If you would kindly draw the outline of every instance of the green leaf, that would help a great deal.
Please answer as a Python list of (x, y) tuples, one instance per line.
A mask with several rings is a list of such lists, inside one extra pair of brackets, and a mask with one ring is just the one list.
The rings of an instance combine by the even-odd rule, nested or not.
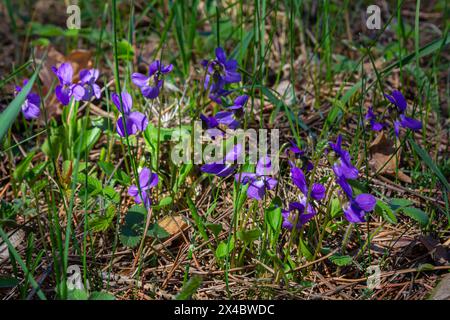
[(185, 284), (181, 290), (175, 297), (176, 300), (185, 300), (190, 298), (197, 290), (200, 286), (202, 282), (202, 278), (200, 276), (196, 275), (192, 277), (185, 283)]
[(25, 174), (28, 169), (35, 154), (35, 152), (31, 152), (19, 163), (13, 173), (13, 176), (14, 180), (19, 181), (23, 180)]
[(225, 257), (229, 255), (229, 253), (231, 253), (234, 248), (234, 237), (231, 237), (230, 242), (228, 245), (228, 241), (229, 240), (220, 242), (216, 250), (215, 254), (218, 259), (224, 258)]
[(41, 63), (36, 69), (36, 70), (28, 82), (14, 99), (0, 115), (0, 141), (2, 140), (8, 130), (12, 125), (17, 117), (21, 109), (21, 107), (25, 101), (28, 95), (32, 88), (37, 76), (39, 73), (41, 67)]
[(267, 223), (268, 223), (274, 233), (278, 233), (280, 231), (282, 219), (281, 210), (281, 201), (278, 196), (272, 200), (272, 201), (270, 205), (265, 211), (265, 219)]
[(390, 206), (386, 204), (382, 201), (381, 200), (377, 200), (375, 208), (375, 212), (382, 217), (387, 221), (390, 223), (395, 224), (398, 222), (395, 214), (392, 210)]
[(166, 198), (161, 199), (158, 205), (153, 206), (153, 209), (160, 209), (173, 203), (173, 198), (170, 196), (164, 197)]
[(107, 186), (102, 189), (102, 193), (105, 198), (114, 203), (118, 204), (120, 201), (120, 196), (118, 192), (112, 187), (111, 186)]
[(238, 231), (237, 234), (238, 239), (246, 243), (250, 243), (258, 239), (261, 235), (261, 231), (258, 229), (254, 229), (250, 230)]
[[(82, 183), (87, 190), (88, 194), (91, 196), (97, 195), (102, 193), (103, 187), (102, 182), (95, 177), (91, 175), (86, 176), (84, 173), (80, 173), (82, 174), (78, 174), (78, 182)], [(85, 183), (87, 178), (87, 184)], [(81, 194), (83, 193), (82, 191)]]
[(429, 218), (427, 214), (423, 211), (420, 209), (413, 207), (404, 207), (406, 208), (402, 208), (403, 213), (408, 216), (414, 220), (418, 222), (424, 227), (428, 224), (429, 220)]
[(88, 294), (85, 290), (77, 289), (72, 289), (74, 290), (69, 290), (67, 294), (67, 300), (88, 300), (89, 297)]
[(105, 231), (112, 225), (113, 219), (115, 215), (115, 207), (111, 204), (105, 211), (105, 215), (97, 215), (89, 221), (89, 226), (93, 232), (103, 232)]
[(342, 208), (339, 199), (335, 198), (334, 197), (331, 201), (331, 206), (330, 213), (332, 218), (334, 218), (338, 216), (342, 211)]
[(123, 170), (119, 169), (115, 172), (114, 177), (114, 178), (122, 184), (122, 185), (127, 186), (131, 184), (131, 180), (130, 178)]
[(102, 171), (107, 175), (109, 176), (114, 172), (114, 168), (115, 168), (113, 164), (108, 162), (102, 161), (98, 161), (97, 163)]
[(209, 238), (206, 232), (203, 222), (202, 218), (200, 217), (196, 208), (194, 204), (190, 198), (186, 198), (188, 205), (195, 223), (198, 229), (200, 234), (205, 241), (209, 241)]
[(425, 264), (420, 264), (417, 269), (418, 269), (419, 272), (427, 271), (431, 271), (434, 270), (434, 266), (433, 265), (428, 263), (423, 263)]
[(109, 293), (103, 291), (99, 292), (100, 291), (95, 291), (94, 293), (93, 291), (89, 297), (89, 300), (115, 300), (115, 296)]
[(181, 185), (182, 186), (183, 185), (186, 179), (186, 178), (192, 169), (193, 168), (193, 164), (191, 163), (187, 163), (189, 164), (183, 164), (181, 167), (180, 171), (175, 184), (174, 183), (173, 192), (176, 193), (177, 193)]
[(129, 209), (125, 218), (125, 224), (121, 227), (120, 240), (122, 244), (128, 247), (135, 247), (140, 241), (143, 233), (144, 221), (147, 214), (147, 210), (143, 207), (135, 205)]
[(332, 107), (329, 112), (325, 121), (325, 124), (328, 129), (335, 123), (338, 117), (338, 116), (342, 114), (345, 108), (345, 104), (342, 101), (335, 99), (332, 102)]
[(57, 159), (61, 151), (62, 147), (64, 134), (64, 131), (63, 127), (50, 127), (50, 133), (46, 140), (44, 142), (41, 147), (42, 151), (48, 156)]
[(308, 246), (302, 238), (299, 242), (300, 244), (300, 249), (303, 255), (309, 261), (311, 261), (313, 259), (313, 255), (308, 247)]
[(351, 257), (347, 255), (333, 254), (329, 259), (331, 262), (338, 266), (347, 266), (351, 264), (352, 262), (352, 257)]
[(92, 128), (94, 129), (87, 130), (87, 132), (82, 136), (83, 140), (81, 140), (81, 134), (79, 137), (76, 141), (75, 144), (74, 150), (79, 150), (78, 148), (80, 147), (79, 145), (81, 144), (80, 152), (87, 152), (93, 147), (100, 137), (102, 131), (98, 128)]
[(251, 29), (247, 31), (246, 31), (243, 39), (238, 44), (232, 52), (231, 51), (230, 57), (238, 61), (239, 66), (240, 65), (245, 54), (254, 35), (254, 31), (255, 30)]
[(402, 208), (407, 207), (413, 205), (413, 202), (409, 200), (405, 199), (396, 198), (392, 198), (389, 202), (389, 206), (390, 206), (392, 210), (396, 211)]
[(34, 22), (31, 24), (32, 34), (37, 35), (41, 37), (53, 37), (60, 36), (64, 35), (64, 30), (60, 27), (55, 25), (49, 24), (47, 24), (43, 25), (39, 23)]

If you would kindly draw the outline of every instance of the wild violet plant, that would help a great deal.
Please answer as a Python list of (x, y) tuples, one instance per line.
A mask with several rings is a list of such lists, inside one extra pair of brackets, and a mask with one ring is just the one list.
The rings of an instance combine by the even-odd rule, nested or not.
[[(389, 115), (393, 120), (394, 133), (398, 138), (400, 131), (400, 127), (410, 129), (414, 131), (418, 131), (422, 129), (422, 124), (419, 120), (406, 116), (407, 102), (405, 98), (401, 92), (397, 90), (394, 90), (391, 95), (387, 94), (384, 95), (393, 106), (394, 104), (394, 108), (389, 107)], [(365, 119), (369, 121), (372, 131), (380, 131), (384, 128), (388, 128), (388, 123), (384, 121), (379, 121), (376, 116), (374, 112), (372, 107), (369, 107), (368, 111), (366, 114)]]
[[(223, 48), (216, 48), (216, 59), (202, 62), (206, 72), (204, 89), (209, 91), (209, 98), (218, 103), (221, 110), (209, 117), (200, 112), (200, 117), (208, 129), (212, 138), (226, 138), (225, 129), (235, 130), (239, 127), (249, 96), (241, 93), (233, 99), (229, 99), (236, 93), (225, 86), (241, 81), (241, 76), (237, 71), (237, 64), (235, 60), (227, 60)], [(282, 200), (288, 207), (280, 210), (281, 227), (289, 231), (299, 230), (314, 218), (322, 208), (330, 205), (325, 198), (327, 191), (323, 184), (315, 181), (312, 175), (314, 166), (307, 154), (292, 141), (287, 151), (289, 170), (292, 182), (298, 189), (298, 198), (293, 201)], [(265, 207), (270, 199), (268, 191), (274, 190), (278, 183), (277, 176), (273, 173), (271, 159), (267, 156), (260, 157), (253, 172), (236, 172), (238, 168), (237, 160), (245, 151), (241, 144), (236, 144), (223, 158), (223, 160), (204, 164), (199, 168), (201, 172), (223, 178), (234, 176), (234, 180), (241, 185), (246, 186), (247, 197)], [(342, 189), (344, 218), (351, 224), (366, 222), (368, 213), (374, 210), (377, 200), (373, 195), (364, 193), (355, 195), (349, 181), (358, 179), (359, 171), (353, 164), (349, 151), (343, 148), (342, 136), (338, 135), (336, 142), (329, 142), (329, 149), (334, 152), (336, 158), (331, 167), (334, 173), (336, 182)], [(70, 63), (63, 63), (58, 68), (52, 67), (60, 82), (54, 91), (62, 105), (67, 105), (72, 98), (76, 101), (89, 101), (93, 98), (101, 99), (101, 89), (97, 82), (100, 73), (97, 69), (81, 70), (78, 83), (73, 83), (73, 70)], [(111, 94), (111, 100), (120, 113), (116, 125), (116, 131), (120, 137), (135, 135), (147, 129), (149, 121), (144, 113), (133, 111), (133, 103), (132, 96), (124, 90), (119, 96), (116, 92)], [(165, 75), (173, 71), (173, 65), (164, 65), (158, 60), (150, 64), (148, 75), (134, 73), (131, 78), (133, 83), (138, 86), (143, 96), (148, 99), (155, 99), (160, 95)], [(153, 206), (151, 192), (158, 184), (159, 180), (158, 174), (147, 167), (142, 167), (134, 184), (128, 187), (128, 195), (134, 198), (135, 203), (149, 209)], [(418, 131), (421, 127), (420, 121), (406, 117), (406, 101), (400, 91), (396, 91), (385, 97), (397, 108), (390, 113), (398, 115), (394, 123), (394, 129), (397, 136), (399, 126)], [(34, 93), (30, 93), (22, 107), (23, 116), (28, 120), (38, 118), (40, 111), (40, 97)], [(368, 111), (366, 118), (374, 131), (380, 131), (387, 127), (387, 123), (378, 121), (372, 107)], [(22, 90), (18, 85), (15, 90), (16, 94)]]
[[(317, 211), (314, 207), (314, 201), (319, 202), (325, 198), (326, 189), (321, 183), (312, 183), (311, 188), (309, 187), (305, 173), (302, 169), (296, 166), (295, 162), (289, 160), (290, 171), (291, 179), (295, 186), (300, 190), (299, 201), (294, 201), (289, 203), (288, 209), (283, 209), (282, 214), (283, 220), (282, 227), (292, 231), (295, 223), (297, 229), (299, 229), (316, 215)], [(313, 168), (313, 163), (306, 157), (306, 152), (302, 150), (291, 140), (291, 146), (286, 150), (292, 153), (294, 157), (302, 160), (302, 166), (308, 174)]]
[(348, 202), (344, 207), (343, 210), (345, 218), (351, 223), (365, 222), (365, 214), (373, 210), (376, 204), (376, 198), (369, 194), (361, 194), (355, 197), (354, 197), (352, 188), (347, 180), (354, 180), (358, 178), (358, 170), (351, 162), (351, 157), (348, 151), (342, 148), (342, 137), (340, 134), (337, 139), (336, 143), (329, 142), (330, 147), (334, 152), (338, 159), (332, 166), (332, 168), (336, 177), (336, 181), (343, 191), (347, 198)]

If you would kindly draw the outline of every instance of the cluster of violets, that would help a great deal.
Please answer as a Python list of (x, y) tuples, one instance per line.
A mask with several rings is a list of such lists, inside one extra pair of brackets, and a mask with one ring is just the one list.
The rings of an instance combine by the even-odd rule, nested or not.
[[(223, 128), (234, 130), (238, 128), (248, 100), (248, 95), (240, 95), (232, 100), (226, 98), (234, 92), (227, 86), (241, 81), (241, 76), (237, 71), (237, 60), (228, 59), (223, 49), (219, 47), (215, 51), (215, 58), (211, 60), (203, 60), (201, 64), (205, 71), (204, 88), (208, 93), (210, 99), (226, 109), (211, 116), (199, 114), (211, 136), (225, 135)], [(289, 203), (288, 208), (282, 210), (283, 227), (289, 230), (299, 229), (316, 215), (318, 206), (325, 197), (326, 189), (321, 183), (314, 182), (306, 177), (313, 170), (314, 166), (305, 153), (291, 140), (291, 145), (287, 150), (287, 156), (294, 156), (294, 161), (289, 160), (291, 180), (300, 192), (299, 200)], [(330, 142), (328, 151), (333, 151), (337, 159), (332, 166), (337, 182), (346, 198), (343, 210), (345, 218), (352, 223), (364, 222), (366, 214), (374, 209), (377, 199), (369, 194), (360, 194), (355, 196), (349, 182), (358, 178), (359, 171), (352, 163), (350, 153), (342, 147), (342, 138), (339, 134), (336, 143)], [(78, 101), (89, 101), (94, 97), (98, 100), (101, 96), (100, 86), (96, 83), (100, 72), (96, 69), (85, 69), (80, 71), (78, 83), (73, 81), (73, 69), (70, 63), (63, 63), (58, 67), (51, 67), (60, 82), (55, 90), (56, 98), (64, 105), (68, 105), (72, 98)], [(262, 156), (258, 161), (254, 172), (241, 172), (234, 175), (236, 181), (248, 186), (247, 195), (250, 199), (263, 200), (267, 191), (275, 188), (277, 184), (272, 168), (271, 159), (267, 156)], [(120, 113), (116, 126), (117, 133), (122, 137), (136, 134), (146, 129), (149, 121), (144, 113), (132, 111), (133, 103), (131, 95), (124, 91), (119, 94), (113, 92), (110, 98)], [(173, 70), (173, 64), (165, 65), (157, 59), (149, 65), (148, 74), (132, 73), (132, 81), (140, 90), (145, 99), (157, 99), (164, 85), (164, 76)], [(423, 126), (420, 121), (406, 116), (407, 102), (400, 91), (394, 90), (391, 95), (384, 95), (396, 108), (389, 107), (389, 114), (394, 116), (394, 132), (398, 137), (400, 127), (418, 130)], [(135, 199), (135, 202), (149, 208), (151, 204), (150, 190), (158, 184), (158, 175), (145, 166), (140, 170), (137, 184), (128, 188), (128, 194)], [(200, 168), (203, 172), (221, 177), (227, 177), (235, 173), (237, 166), (234, 164), (243, 151), (242, 145), (238, 144), (224, 157), (223, 161), (205, 164)], [(21, 108), (25, 119), (29, 120), (38, 118), (40, 114), (40, 96), (30, 92)], [(374, 131), (379, 131), (388, 126), (386, 121), (378, 121), (373, 109), (369, 108), (366, 117)], [(15, 96), (21, 91), (23, 87), (15, 86)], [(296, 160), (301, 160), (301, 167), (297, 167)], [(23, 86), (27, 84), (28, 80), (24, 80)]]
[[(132, 112), (132, 98), (130, 94), (126, 92), (122, 92), (120, 97), (117, 93), (112, 93), (112, 100), (118, 110), (122, 114), (118, 117), (116, 128), (118, 134), (122, 137), (129, 135), (134, 135), (141, 131), (145, 130), (148, 124), (148, 119), (143, 113), (136, 111)], [(173, 64), (165, 65), (157, 60), (149, 64), (148, 75), (137, 73), (132, 73), (132, 82), (139, 87), (144, 98), (149, 99), (156, 99), (159, 95), (164, 83), (164, 76), (173, 70)], [(139, 171), (138, 185), (132, 185), (128, 190), (128, 194), (134, 198), (136, 203), (142, 204), (149, 209), (152, 203), (150, 195), (151, 189), (157, 185), (159, 180), (158, 175), (145, 166)]]
[(282, 226), (291, 231), (295, 225), (297, 229), (299, 229), (316, 215), (317, 212), (315, 206), (319, 202), (325, 197), (326, 189), (321, 183), (313, 183), (309, 186), (305, 172), (307, 173), (311, 172), (314, 167), (312, 163), (307, 156), (305, 151), (301, 150), (292, 140), (291, 145), (288, 149), (288, 152), (292, 153), (296, 159), (301, 159), (302, 167), (296, 166), (295, 162), (289, 160), (291, 179), (295, 186), (301, 191), (301, 195), (299, 197), (299, 201), (290, 202), (288, 209), (283, 209), (282, 212), (283, 221)]
[(347, 220), (352, 223), (365, 222), (365, 214), (373, 210), (376, 204), (376, 199), (372, 195), (363, 193), (356, 196), (353, 195), (353, 191), (348, 181), (357, 179), (359, 173), (357, 168), (353, 166), (349, 152), (342, 148), (342, 138), (339, 134), (336, 143), (329, 142), (330, 149), (335, 153), (337, 160), (332, 166), (332, 168), (336, 177), (336, 181), (343, 191), (348, 200), (347, 205), (342, 209)]
[[(389, 107), (388, 114), (395, 119), (393, 120), (395, 136), (399, 137), (400, 127), (408, 128), (416, 132), (422, 128), (422, 122), (413, 118), (405, 116), (407, 106), (407, 102), (405, 98), (401, 92), (397, 90), (394, 90), (391, 95), (385, 94), (385, 96), (394, 107)], [(378, 121), (372, 107), (369, 107), (368, 111), (365, 117), (365, 119), (369, 121), (372, 131), (380, 131), (389, 126), (386, 120), (387, 117), (383, 117), (383, 121)]]
[(77, 101), (89, 101), (94, 97), (98, 99), (101, 97), (101, 88), (96, 82), (99, 76), (99, 71), (96, 69), (84, 69), (79, 72), (79, 80), (77, 83), (73, 83), (73, 69), (71, 63), (67, 62), (62, 64), (58, 68), (54, 66), (52, 69), (59, 81), (59, 85), (55, 89), (56, 98), (64, 105), (68, 105), (72, 97)]
[[(204, 59), (201, 63), (205, 70), (205, 78), (204, 89), (208, 91), (209, 98), (218, 104), (223, 106), (226, 110), (217, 112), (214, 116), (209, 116), (200, 113), (200, 117), (208, 129), (207, 131), (213, 139), (219, 135), (223, 136), (224, 132), (222, 128), (233, 130), (237, 129), (240, 125), (239, 119), (243, 116), (248, 98), (246, 94), (237, 96), (232, 102), (227, 104), (226, 97), (234, 92), (227, 89), (227, 85), (240, 82), (242, 77), (237, 71), (237, 61), (233, 59), (227, 59), (226, 55), (223, 49), (219, 47), (215, 51), (215, 58), (209, 61)], [(262, 156), (258, 161), (254, 172), (235, 173), (235, 179), (244, 185), (248, 185), (247, 192), (247, 196), (252, 199), (261, 200), (263, 199), (267, 190), (272, 190), (277, 185), (277, 181), (273, 176), (273, 172), (269, 156)], [(203, 172), (221, 177), (227, 177), (234, 173), (236, 168), (233, 164), (242, 152), (242, 146), (238, 144), (224, 157), (223, 161), (206, 164), (200, 168)]]

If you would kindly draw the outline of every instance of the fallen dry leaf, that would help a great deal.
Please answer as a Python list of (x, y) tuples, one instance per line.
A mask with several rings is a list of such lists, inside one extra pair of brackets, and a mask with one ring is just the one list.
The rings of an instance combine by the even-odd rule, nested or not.
[[(11, 244), (14, 248), (17, 248), (25, 238), (25, 233), (22, 229), (16, 230), (18, 231), (8, 233), (8, 237)], [(0, 245), (0, 263), (1, 263), (9, 258), (9, 254), (8, 245), (4, 242), (3, 241)]]
[(447, 274), (443, 276), (441, 280), (432, 292), (429, 298), (431, 300), (450, 300), (450, 274)]
[(162, 228), (172, 236), (184, 229), (187, 225), (187, 224), (181, 215), (176, 215), (172, 216), (167, 216), (158, 221), (158, 225)]
[(369, 164), (374, 171), (381, 174), (386, 174), (394, 176), (397, 174), (398, 178), (402, 181), (406, 183), (411, 183), (412, 181), (410, 177), (403, 173), (400, 169), (396, 170), (397, 168), (397, 163), (399, 163), (401, 158), (401, 150), (399, 149), (396, 155), (394, 155), (396, 149), (393, 141), (386, 136), (382, 130), (369, 147), (370, 155), (371, 159), (369, 160)]
[(449, 253), (445, 247), (441, 244), (439, 240), (429, 235), (425, 235), (427, 236), (421, 236), (419, 237), (419, 241), (425, 246), (429, 253), (432, 258), (437, 265), (447, 265), (449, 262), (450, 257)]

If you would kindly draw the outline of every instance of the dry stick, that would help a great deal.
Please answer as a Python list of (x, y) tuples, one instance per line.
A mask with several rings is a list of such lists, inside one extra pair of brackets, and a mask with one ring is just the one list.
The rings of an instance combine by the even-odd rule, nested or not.
[[(400, 270), (391, 271), (383, 273), (380, 276), (381, 278), (388, 277), (392, 275), (397, 275), (409, 273), (422, 272), (444, 270), (450, 269), (450, 265), (447, 265), (443, 266), (435, 266), (432, 268), (424, 270), (420, 270), (419, 268), (412, 268)], [(352, 282), (360, 282), (367, 281), (369, 277), (364, 277), (362, 278), (353, 279), (339, 278), (332, 278), (331, 280), (346, 282), (348, 283)]]
[(372, 178), (372, 181), (377, 183), (388, 188), (398, 192), (406, 192), (430, 202), (436, 202), (440, 204), (445, 206), (445, 204), (443, 201), (431, 198), (427, 196), (425, 196), (413, 190), (407, 188), (395, 183), (387, 178), (380, 175), (380, 179), (384, 180), (384, 182), (375, 178)]
[(163, 290), (166, 286), (171, 277), (177, 268), (178, 268), (182, 261), (180, 258), (182, 254), (185, 251), (183, 246), (179, 250), (173, 266), (169, 272), (161, 287)]
[(142, 251), (146, 237), (150, 224), (150, 222), (152, 214), (152, 209), (151, 206), (148, 210), (147, 216), (146, 223), (142, 239), (140, 244), (139, 249), (132, 266), (132, 269), (134, 269), (138, 261)]
[(301, 266), (295, 268), (284, 273), (288, 274), (306, 268), (319, 262), (325, 260), (330, 257), (338, 251), (338, 249), (336, 249), (334, 250), (328, 254), (314, 261), (312, 261)]

